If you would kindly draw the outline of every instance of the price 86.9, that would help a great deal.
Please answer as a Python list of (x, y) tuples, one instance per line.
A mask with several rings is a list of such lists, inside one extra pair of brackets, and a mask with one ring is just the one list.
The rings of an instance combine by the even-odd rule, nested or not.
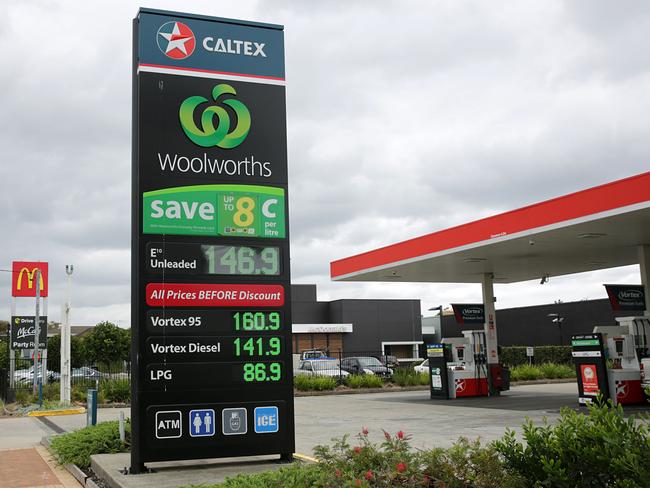
[(278, 362), (264, 363), (243, 363), (243, 380), (248, 383), (251, 382), (273, 382), (280, 381), (282, 376), (282, 364)]

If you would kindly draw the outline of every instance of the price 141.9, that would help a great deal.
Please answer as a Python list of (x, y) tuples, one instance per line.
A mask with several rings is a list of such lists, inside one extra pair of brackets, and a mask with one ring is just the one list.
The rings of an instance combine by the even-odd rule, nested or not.
[(256, 338), (237, 338), (233, 341), (235, 356), (278, 356), (281, 352), (281, 339), (278, 337), (260, 337)]

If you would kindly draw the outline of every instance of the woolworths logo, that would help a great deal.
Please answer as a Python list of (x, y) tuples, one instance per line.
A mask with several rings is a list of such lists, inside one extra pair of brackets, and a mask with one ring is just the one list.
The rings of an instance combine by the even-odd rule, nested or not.
[[(248, 108), (241, 101), (231, 98), (223, 99), (222, 103), (233, 110), (236, 116), (236, 123), (231, 131), (232, 125), (230, 115), (224, 107), (216, 105), (211, 105), (203, 109), (200, 118), (201, 128), (197, 126), (195, 119), (195, 111), (201, 105), (210, 101), (202, 96), (192, 96), (183, 101), (179, 110), (179, 117), (181, 126), (189, 139), (196, 144), (203, 147), (212, 147), (216, 146), (225, 149), (231, 149), (240, 145), (246, 138), (249, 132), (251, 124), (251, 117)], [(212, 91), (212, 98), (216, 103), (219, 98), (225, 95), (236, 95), (235, 89), (227, 84), (217, 84)]]

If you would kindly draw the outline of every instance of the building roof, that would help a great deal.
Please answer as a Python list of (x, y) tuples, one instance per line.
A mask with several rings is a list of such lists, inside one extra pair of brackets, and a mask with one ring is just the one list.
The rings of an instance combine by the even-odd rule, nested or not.
[(638, 263), (638, 245), (650, 243), (650, 172), (648, 172), (510, 211), (335, 261), (329, 264), (332, 280), (349, 281), (447, 282), (465, 283), (480, 282), (484, 273), (493, 273), (495, 283), (508, 283), (608, 268)]
[(75, 326), (71, 325), (70, 327), (71, 331), (71, 336), (83, 336), (89, 333), (94, 327), (95, 326)]

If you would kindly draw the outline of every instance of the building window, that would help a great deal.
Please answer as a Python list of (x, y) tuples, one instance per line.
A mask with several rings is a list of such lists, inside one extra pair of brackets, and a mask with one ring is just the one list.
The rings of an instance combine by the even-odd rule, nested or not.
[(419, 360), (419, 346), (420, 342), (412, 341), (396, 341), (392, 342), (382, 342), (382, 355), (392, 355), (396, 357), (399, 362), (411, 362)]

